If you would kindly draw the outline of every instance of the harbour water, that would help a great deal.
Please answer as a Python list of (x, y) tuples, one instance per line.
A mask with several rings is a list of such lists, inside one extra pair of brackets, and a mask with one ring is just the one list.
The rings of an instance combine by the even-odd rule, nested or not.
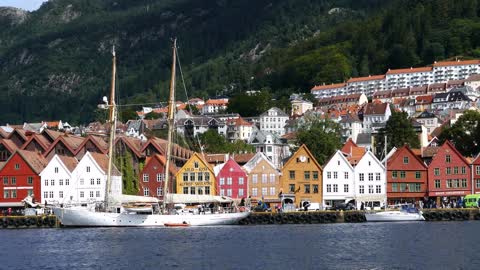
[(0, 269), (214, 269), (413, 269), (478, 269), (480, 265), (480, 222), (476, 221), (460, 222), (367, 223), (346, 224), (234, 226), (177, 228), (131, 228), (13, 229), (0, 230)]

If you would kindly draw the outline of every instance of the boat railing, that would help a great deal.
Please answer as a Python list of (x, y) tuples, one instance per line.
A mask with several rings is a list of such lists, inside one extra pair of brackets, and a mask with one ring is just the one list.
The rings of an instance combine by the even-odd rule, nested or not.
[(232, 213), (245, 212), (249, 212), (250, 210), (246, 207), (224, 207), (216, 206), (212, 208), (208, 207), (187, 208), (181, 209), (174, 209), (174, 213), (177, 214), (219, 214)]

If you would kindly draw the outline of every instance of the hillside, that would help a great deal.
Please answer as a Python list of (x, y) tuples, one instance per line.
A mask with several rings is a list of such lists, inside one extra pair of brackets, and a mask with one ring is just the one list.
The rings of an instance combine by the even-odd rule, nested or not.
[(457, 56), (480, 57), (480, 48), (478, 0), (447, 0), (429, 1), (397, 0), (393, 1), (371, 0), (280, 0), (217, 1), (201, 0), (103, 0), (50, 0), (37, 11), (29, 13), (0, 8), (0, 23), (8, 26), (0, 28), (0, 123), (60, 119), (75, 123), (83, 123), (93, 120), (97, 103), (108, 91), (110, 68), (110, 48), (115, 45), (118, 53), (119, 93), (121, 103), (140, 103), (165, 100), (170, 72), (170, 39), (175, 36), (179, 39), (179, 54), (190, 96), (206, 97), (218, 94), (233, 95), (249, 88), (270, 89), (276, 97), (295, 91), (307, 91), (314, 83), (343, 81), (351, 76), (385, 73), (386, 69), (429, 64), (436, 60)]

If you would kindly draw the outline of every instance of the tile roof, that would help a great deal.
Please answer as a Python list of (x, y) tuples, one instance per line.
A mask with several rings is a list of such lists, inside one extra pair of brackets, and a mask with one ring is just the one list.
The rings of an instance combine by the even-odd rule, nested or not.
[(28, 164), (36, 174), (40, 174), (41, 171), (47, 166), (48, 162), (48, 160), (46, 159), (40, 154), (36, 152), (32, 151), (21, 150), (17, 150), (17, 154), (18, 152), (22, 157)]
[(386, 74), (388, 75), (393, 74), (414, 73), (423, 72), (429, 72), (433, 70), (433, 68), (431, 67), (420, 67), (416, 68), (410, 67), (412, 68), (398, 69), (389, 69)]
[[(94, 152), (89, 152), (92, 157), (102, 170), (107, 174), (108, 170), (108, 162), (109, 158), (108, 155)], [(119, 176), (121, 176), (121, 174), (114, 164), (112, 164), (112, 175)]]
[(0, 139), (0, 144), (3, 144), (7, 149), (8, 150), (12, 153), (19, 148), (18, 147), (11, 139)]
[(463, 65), (476, 65), (480, 64), (480, 60), (468, 60), (460, 61), (462, 60), (458, 60), (456, 61), (445, 61), (435, 62), (433, 65), (433, 67), (454, 66)]
[(365, 108), (364, 115), (374, 115), (385, 114), (386, 110), (389, 105), (388, 103), (368, 103)]
[(72, 171), (75, 169), (79, 162), (75, 157), (64, 156), (62, 155), (58, 155), (59, 158), (67, 168), (70, 172), (74, 172)]
[(358, 82), (366, 81), (377, 80), (381, 80), (385, 79), (385, 75), (375, 75), (371, 76), (372, 75), (363, 77), (352, 78), (347, 81), (347, 83)]
[(227, 125), (242, 126), (253, 126), (253, 124), (248, 122), (241, 117), (235, 119), (231, 119), (227, 120)]
[(341, 88), (346, 86), (346, 83), (336, 83), (338, 84), (322, 85), (316, 85), (310, 90), (312, 91), (316, 91), (330, 89)]

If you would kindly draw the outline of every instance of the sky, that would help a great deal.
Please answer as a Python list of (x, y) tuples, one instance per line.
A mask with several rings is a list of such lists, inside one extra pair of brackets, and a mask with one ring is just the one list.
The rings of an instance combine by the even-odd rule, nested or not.
[(21, 8), (26, 10), (31, 11), (38, 9), (45, 0), (0, 0), (0, 7), (4, 7), (5, 6)]

